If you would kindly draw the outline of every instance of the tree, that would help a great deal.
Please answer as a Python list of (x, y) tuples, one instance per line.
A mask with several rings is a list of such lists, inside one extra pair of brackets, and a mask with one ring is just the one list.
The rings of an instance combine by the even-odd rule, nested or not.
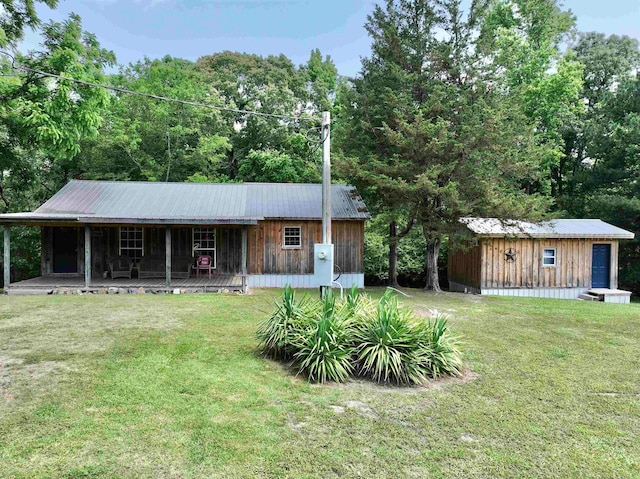
[(582, 89), (579, 94), (580, 98), (586, 106), (584, 112), (572, 122), (568, 122), (562, 131), (565, 148), (558, 169), (556, 181), (558, 185), (556, 197), (559, 208), (575, 213), (575, 199), (581, 195), (581, 181), (590, 175), (590, 156), (594, 154), (593, 143), (603, 133), (602, 129), (607, 123), (607, 104), (617, 95), (618, 87), (633, 79), (634, 72), (640, 67), (640, 53), (638, 41), (628, 37), (608, 36), (598, 33), (592, 32), (580, 34), (578, 41), (571, 49), (571, 53), (583, 66)]
[[(118, 94), (112, 98), (107, 120), (102, 128), (99, 141), (91, 140), (87, 141), (77, 164), (78, 174), (86, 178), (153, 181), (185, 181), (197, 175), (208, 181), (227, 181), (229, 177), (228, 156), (231, 146), (229, 136), (234, 129), (223, 120), (221, 113), (211, 109), (127, 94)], [(146, 93), (188, 101), (220, 106), (222, 101), (193, 62), (167, 56), (159, 60), (146, 59), (122, 69), (120, 73), (109, 78), (114, 86), (142, 93)]]
[[(109, 94), (104, 90), (90, 87), (65, 79), (52, 79), (41, 72), (97, 83), (102, 82), (104, 67), (115, 62), (113, 53), (102, 49), (94, 36), (82, 31), (80, 18), (72, 14), (64, 23), (51, 22), (42, 27), (43, 43), (41, 50), (27, 55), (16, 54), (14, 64), (7, 58), (3, 59), (0, 83), (0, 210), (5, 212), (29, 210), (39, 205), (67, 180), (82, 139), (96, 135), (102, 121), (102, 114), (109, 101)], [(39, 25), (32, 1), (18, 2), (3, 1), (1, 5), (5, 10), (0, 23), (3, 46), (11, 46), (20, 38), (24, 27)], [(39, 247), (39, 236), (36, 229), (16, 227), (13, 233), (12, 248), (19, 252), (13, 265), (18, 270), (18, 277), (37, 274)], [(48, 1), (48, 6), (54, 6), (56, 2)]]
[[(313, 50), (307, 64), (298, 68), (284, 55), (264, 57), (233, 52), (224, 52), (200, 58), (197, 63), (199, 69), (205, 73), (212, 87), (222, 96), (224, 103), (234, 108), (288, 116), (315, 115), (331, 106), (335, 92), (337, 71), (329, 56), (323, 59), (319, 50)], [(257, 161), (272, 161), (275, 157), (290, 158), (293, 163), (304, 166), (305, 171), (296, 173), (312, 181), (319, 179), (319, 155), (307, 140), (305, 133), (310, 124), (273, 117), (249, 115), (242, 113), (230, 113), (225, 115), (225, 120), (234, 127), (230, 137), (232, 146), (229, 158), (230, 178), (251, 182), (259, 171), (266, 171), (271, 167), (265, 163), (256, 166)]]
[[(2, 133), (0, 140), (1, 161), (0, 194), (6, 210), (12, 210), (13, 195), (20, 199), (28, 196), (27, 190), (31, 187), (53, 191), (66, 182), (82, 139), (96, 135), (102, 121), (102, 114), (109, 101), (109, 94), (102, 89), (79, 84), (71, 80), (50, 78), (38, 72), (43, 72), (90, 82), (100, 82), (103, 78), (104, 68), (116, 62), (113, 53), (101, 48), (94, 35), (83, 32), (80, 17), (73, 15), (62, 23), (50, 22), (43, 27), (43, 50), (25, 56), (17, 54), (15, 62), (26, 69), (0, 79), (0, 129)], [(35, 191), (35, 202), (41, 199), (42, 192)]]
[(34, 29), (40, 25), (40, 21), (35, 8), (35, 3), (43, 3), (51, 8), (55, 8), (59, 0), (0, 0), (0, 48), (11, 46), (15, 47), (17, 41), (23, 39), (24, 29), (27, 27)]
[[(513, 48), (482, 43), (490, 31), (523, 35), (516, 24), (496, 23), (493, 13), (509, 4), (538, 4), (541, 11), (539, 21), (551, 26), (557, 22), (558, 9), (543, 10), (542, 6), (555, 5), (554, 1), (520, 2), (495, 2), (489, 9), (484, 2), (473, 2), (467, 16), (462, 13), (459, 0), (388, 0), (384, 7), (376, 6), (365, 25), (373, 41), (371, 56), (363, 59), (361, 71), (345, 109), (345, 125), (339, 139), (350, 159), (347, 169), (353, 180), (366, 191), (379, 198), (379, 206), (389, 212), (402, 210), (416, 216), (426, 243), (426, 289), (439, 290), (437, 262), (441, 242), (446, 235), (454, 235), (458, 229), (458, 218), (468, 215), (531, 218), (541, 214), (547, 206), (546, 191), (541, 185), (546, 175), (541, 159), (549, 156), (552, 147), (537, 136), (539, 123), (527, 110), (526, 96), (510, 82), (505, 66)], [(527, 66), (531, 69), (544, 69), (549, 61)]]

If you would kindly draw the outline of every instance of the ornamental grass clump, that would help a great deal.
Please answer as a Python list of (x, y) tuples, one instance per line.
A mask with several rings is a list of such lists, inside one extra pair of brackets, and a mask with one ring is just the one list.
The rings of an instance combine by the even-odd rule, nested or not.
[(458, 340), (448, 329), (446, 317), (439, 315), (429, 320), (418, 319), (412, 312), (399, 306), (397, 298), (388, 290), (377, 303), (359, 292), (354, 285), (343, 302), (337, 302), (333, 294), (329, 291), (322, 301), (310, 300), (307, 296), (297, 300), (293, 288), (287, 286), (275, 312), (259, 325), (257, 336), (263, 353), (276, 359), (289, 361), (292, 368), (313, 382), (343, 382), (353, 376), (360, 376), (377, 382), (401, 385), (421, 384), (432, 378), (461, 375), (463, 363)]
[(445, 376), (461, 376), (464, 366), (461, 352), (459, 349), (459, 339), (451, 333), (447, 325), (447, 316), (438, 314), (431, 320), (425, 322), (419, 327), (420, 335), (421, 361), (424, 363), (420, 366), (425, 369), (426, 375), (431, 378), (436, 379)]
[(345, 313), (345, 309), (336, 306), (335, 296), (329, 291), (325, 296), (322, 305), (322, 311), (312, 325), (306, 332), (307, 334), (299, 336), (299, 342), (296, 346), (297, 351), (294, 355), (299, 372), (307, 376), (310, 381), (323, 383), (328, 381), (345, 382), (353, 372), (352, 363), (352, 350), (349, 339), (350, 333), (349, 323)]
[(318, 309), (317, 303), (310, 300), (306, 295), (299, 300), (296, 299), (295, 290), (288, 284), (284, 290), (282, 301), (276, 304), (276, 311), (259, 324), (256, 335), (261, 345), (261, 349), (264, 354), (276, 359), (286, 360), (292, 358), (296, 351), (295, 345), (300, 342), (300, 336), (305, 335), (304, 330), (310, 325), (312, 317), (316, 315)]
[(411, 315), (408, 311), (398, 306), (397, 298), (388, 290), (383, 296), (378, 304), (373, 317), (360, 318), (355, 327), (355, 355), (358, 371), (362, 376), (368, 377), (378, 382), (386, 382), (398, 384), (419, 384), (427, 380), (426, 370), (423, 366), (427, 362), (420, 356), (427, 351), (421, 347), (421, 332), (416, 328)]

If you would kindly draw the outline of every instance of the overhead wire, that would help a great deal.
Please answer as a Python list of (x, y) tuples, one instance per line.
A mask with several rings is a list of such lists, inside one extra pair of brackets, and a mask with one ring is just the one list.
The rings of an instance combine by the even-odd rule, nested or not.
[(67, 81), (86, 86), (100, 88), (118, 93), (126, 94), (144, 97), (162, 101), (171, 102), (180, 104), (245, 115), (251, 115), (293, 121), (305, 121), (316, 122), (321, 119), (313, 116), (296, 116), (273, 113), (269, 113), (252, 110), (239, 109), (174, 98), (131, 90), (125, 88), (97, 83), (91, 82), (70, 77), (47, 72), (22, 65), (16, 63), (15, 58), (9, 53), (1, 50), (0, 53), (12, 59), (11, 69), (24, 71), (59, 80)]

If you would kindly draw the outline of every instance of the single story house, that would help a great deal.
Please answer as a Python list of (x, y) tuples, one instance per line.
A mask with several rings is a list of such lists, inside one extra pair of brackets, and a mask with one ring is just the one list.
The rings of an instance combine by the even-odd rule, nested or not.
[[(5, 232), (5, 262), (8, 267), (9, 227), (18, 224), (41, 228), (41, 277), (23, 282), (22, 287), (107, 287), (112, 285), (126, 287), (162, 286), (171, 287), (249, 287), (281, 287), (288, 283), (295, 287), (314, 288), (314, 244), (322, 240), (322, 189), (320, 184), (243, 183), (239, 184), (131, 182), (72, 180), (49, 200), (33, 212), (2, 214), (0, 220)], [(362, 200), (353, 187), (346, 185), (331, 185), (332, 240), (335, 250), (335, 271), (341, 275), (338, 281), (347, 288), (354, 284), (364, 287), (363, 260), (364, 223), (370, 217)], [(203, 268), (196, 261), (205, 257)]]
[(462, 236), (470, 238), (450, 251), (448, 262), (449, 287), (453, 291), (492, 295), (526, 296), (573, 299), (580, 298), (625, 303), (630, 302), (630, 292), (618, 290), (618, 240), (634, 239), (633, 233), (596, 219), (558, 219), (536, 224), (522, 221), (501, 220), (494, 218), (461, 218)]

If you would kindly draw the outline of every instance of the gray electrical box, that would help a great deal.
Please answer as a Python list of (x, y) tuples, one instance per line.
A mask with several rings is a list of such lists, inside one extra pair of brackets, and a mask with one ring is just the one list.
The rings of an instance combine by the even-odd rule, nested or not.
[(332, 282), (334, 277), (334, 244), (324, 244), (320, 243), (314, 245), (314, 273), (316, 286), (332, 286)]

